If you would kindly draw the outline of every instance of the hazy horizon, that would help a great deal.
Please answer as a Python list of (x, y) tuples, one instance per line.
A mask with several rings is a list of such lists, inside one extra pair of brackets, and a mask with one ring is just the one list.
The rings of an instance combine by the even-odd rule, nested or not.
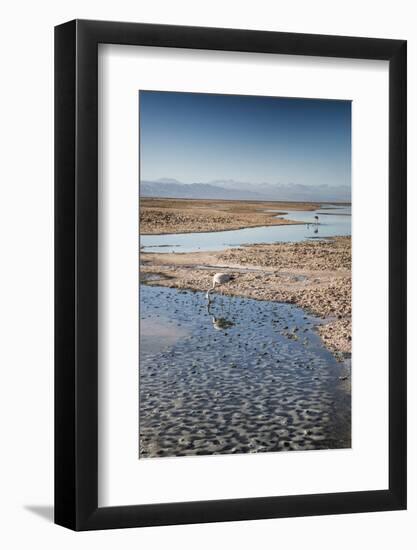
[(238, 182), (231, 180), (224, 181), (198, 182), (185, 184), (176, 180), (163, 178), (156, 180), (141, 180), (140, 185), (140, 197), (171, 198), (228, 200), (273, 201), (324, 202), (351, 202), (351, 188), (347, 186), (330, 186), (326, 185), (312, 186), (307, 186), (299, 184), (278, 184), (274, 185), (266, 184), (251, 184), (247, 182)]

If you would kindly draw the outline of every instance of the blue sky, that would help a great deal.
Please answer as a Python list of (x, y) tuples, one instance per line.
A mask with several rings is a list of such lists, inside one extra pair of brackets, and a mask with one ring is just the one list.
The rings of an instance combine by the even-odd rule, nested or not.
[(254, 183), (268, 183), (351, 186), (351, 101), (345, 101), (284, 98), (166, 92), (140, 91), (140, 167), (142, 180), (153, 180), (161, 178), (173, 178), (185, 183), (206, 182), (229, 179)]

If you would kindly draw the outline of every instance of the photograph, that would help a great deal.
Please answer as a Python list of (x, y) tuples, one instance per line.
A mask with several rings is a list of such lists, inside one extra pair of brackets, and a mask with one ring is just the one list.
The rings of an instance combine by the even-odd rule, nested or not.
[(417, 501), (417, 452), (417, 285), (417, 219), (412, 206), (417, 203), (417, 154), (416, 107), (416, 72), (406, 73), (417, 64), (417, 28), (414, 5), (401, 0), (378, 9), (363, 2), (332, 10), (328, 1), (236, 3), (213, 0), (207, 10), (191, 0), (111, 3), (94, 0), (23, 2), (5, 3), (2, 70), (4, 150), (2, 161), (2, 290), (1, 399), (2, 437), (0, 546), (6, 550), (46, 550), (99, 549), (248, 550), (275, 541), (288, 549), (353, 550), (369, 539), (378, 550), (416, 547)]
[(139, 458), (167, 457), (351, 448), (351, 101), (156, 91), (139, 91), (140, 170), (139, 201), (140, 234), (140, 275)]

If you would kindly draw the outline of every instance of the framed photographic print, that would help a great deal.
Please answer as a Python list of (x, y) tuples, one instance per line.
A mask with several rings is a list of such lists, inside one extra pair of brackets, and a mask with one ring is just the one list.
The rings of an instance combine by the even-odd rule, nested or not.
[(55, 27), (56, 336), (55, 341), (55, 523), (76, 530), (83, 530), (393, 510), (406, 508), (406, 41), (394, 40), (76, 20)]

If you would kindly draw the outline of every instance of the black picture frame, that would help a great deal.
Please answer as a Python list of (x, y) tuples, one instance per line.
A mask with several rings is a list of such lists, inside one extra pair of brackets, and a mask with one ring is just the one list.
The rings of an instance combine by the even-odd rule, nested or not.
[[(212, 28), (205, 28), (97, 21), (74, 20), (55, 27), (55, 523), (76, 530), (86, 530), (269, 518), (395, 510), (406, 509), (406, 41)], [(113, 507), (98, 507), (98, 348), (98, 54), (98, 43), (150, 46), (380, 60), (389, 61), (389, 489), (328, 494), (313, 494)]]

